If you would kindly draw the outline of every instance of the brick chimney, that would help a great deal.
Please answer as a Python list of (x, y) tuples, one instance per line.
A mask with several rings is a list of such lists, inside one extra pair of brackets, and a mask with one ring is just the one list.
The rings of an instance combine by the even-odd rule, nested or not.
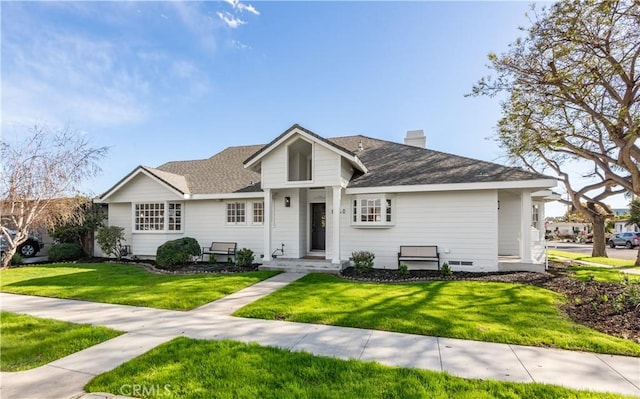
[(423, 130), (411, 130), (406, 132), (407, 134), (404, 140), (404, 144), (417, 147), (424, 148), (426, 147), (426, 137), (424, 134)]

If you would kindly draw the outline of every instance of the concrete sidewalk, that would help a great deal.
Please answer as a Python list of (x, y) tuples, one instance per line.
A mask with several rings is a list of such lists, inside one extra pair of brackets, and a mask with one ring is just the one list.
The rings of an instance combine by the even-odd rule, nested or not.
[(277, 321), (237, 318), (228, 315), (237, 309), (299, 278), (302, 274), (284, 273), (189, 312), (183, 312), (0, 293), (3, 310), (74, 322), (108, 326), (128, 333), (33, 370), (15, 373), (1, 373), (3, 398), (60, 398), (77, 395), (93, 376), (108, 371), (159, 344), (179, 335), (199, 339), (230, 339), (246, 342), (252, 342), (320, 355), (374, 361), (389, 365), (443, 371), (465, 378), (488, 378), (505, 381), (550, 383), (575, 388), (614, 392), (640, 396), (640, 358), (597, 354), (542, 348), (423, 336), (362, 329)]

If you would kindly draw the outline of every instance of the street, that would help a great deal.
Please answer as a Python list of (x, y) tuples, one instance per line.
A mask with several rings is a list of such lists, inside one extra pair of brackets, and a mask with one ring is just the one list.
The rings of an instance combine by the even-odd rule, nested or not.
[[(592, 244), (584, 244), (567, 242), (549, 241), (547, 243), (548, 249), (556, 249), (564, 251), (588, 255), (590, 255), (592, 250)], [(632, 249), (627, 249), (623, 247), (617, 247), (613, 249), (607, 246), (607, 255), (612, 258), (634, 260), (637, 258), (638, 248)]]

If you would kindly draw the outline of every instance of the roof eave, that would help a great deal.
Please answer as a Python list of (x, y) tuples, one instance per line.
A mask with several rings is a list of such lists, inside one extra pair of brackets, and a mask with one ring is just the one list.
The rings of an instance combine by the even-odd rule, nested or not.
[(459, 183), (426, 184), (418, 185), (396, 185), (346, 188), (345, 194), (355, 194), (384, 193), (421, 192), (448, 191), (477, 190), (504, 189), (519, 189), (540, 190), (557, 186), (557, 181), (554, 179), (537, 179), (535, 180), (501, 181), (491, 182)]
[(127, 184), (135, 177), (141, 173), (150, 178), (158, 182), (166, 187), (177, 195), (186, 199), (190, 198), (191, 194), (183, 191), (170, 184), (163, 179), (154, 174), (145, 167), (141, 165), (139, 165), (127, 175), (117, 183), (104, 193), (95, 199), (94, 200), (95, 203), (109, 203), (108, 198)]
[(367, 169), (354, 153), (295, 123), (270, 143), (266, 145), (254, 154), (244, 161), (244, 167), (256, 171), (261, 160), (274, 149), (281, 145), (294, 135), (298, 134), (313, 142), (317, 143), (330, 150), (347, 159), (365, 174)]

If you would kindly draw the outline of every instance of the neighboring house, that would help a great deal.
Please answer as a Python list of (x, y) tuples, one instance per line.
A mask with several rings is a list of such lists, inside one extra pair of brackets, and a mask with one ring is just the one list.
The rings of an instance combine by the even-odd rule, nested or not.
[(628, 224), (630, 220), (626, 219), (620, 219), (614, 221), (614, 233), (616, 234), (624, 232), (640, 232), (640, 228), (635, 224)]
[(546, 228), (549, 232), (550, 235), (557, 239), (562, 240), (570, 239), (573, 240), (578, 238), (581, 236), (585, 236), (591, 233), (592, 227), (591, 223), (569, 222), (549, 222)]
[[(266, 145), (230, 147), (208, 159), (168, 162), (156, 168), (139, 166), (95, 201), (109, 204), (109, 224), (124, 227), (127, 241), (136, 256), (154, 256), (158, 246), (166, 241), (186, 236), (195, 237), (203, 247), (214, 241), (233, 241), (254, 251), (265, 266), (283, 266), (286, 258), (289, 270), (305, 262), (302, 258), (320, 258), (327, 269), (338, 270), (348, 262), (353, 251), (367, 250), (374, 253), (376, 268), (397, 268), (397, 254), (401, 245), (437, 245), (442, 263), (447, 262), (453, 269), (480, 272), (511, 269), (544, 270), (544, 204), (556, 183), (555, 179), (514, 168), (426, 149), (423, 131), (410, 131), (404, 145), (358, 135), (326, 139), (296, 124)], [(411, 268), (436, 268), (435, 264), (407, 262)], [(285, 254), (274, 259), (282, 248)]]

